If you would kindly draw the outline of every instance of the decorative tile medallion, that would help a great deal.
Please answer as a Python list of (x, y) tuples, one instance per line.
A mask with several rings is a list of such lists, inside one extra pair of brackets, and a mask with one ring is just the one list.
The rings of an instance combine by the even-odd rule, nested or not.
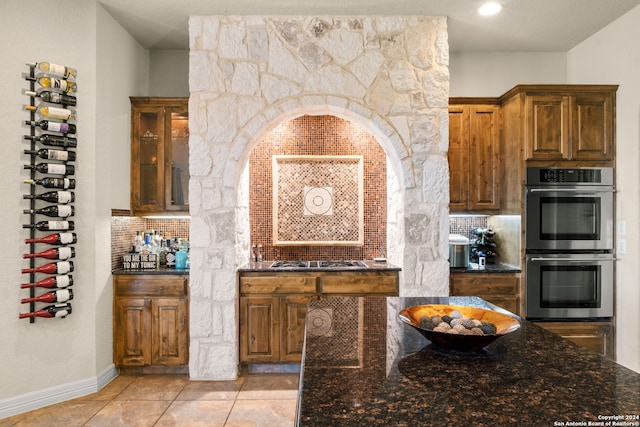
[(303, 244), (324, 245), (362, 245), (364, 233), (363, 226), (363, 156), (301, 156), (277, 155), (273, 158), (273, 245), (299, 245)]

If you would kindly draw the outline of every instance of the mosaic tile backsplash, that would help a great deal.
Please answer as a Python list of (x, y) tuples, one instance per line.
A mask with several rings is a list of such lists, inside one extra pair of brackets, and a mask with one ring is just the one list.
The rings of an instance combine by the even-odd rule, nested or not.
[[(249, 195), (251, 244), (262, 245), (265, 260), (289, 260), (312, 259), (341, 260), (368, 259), (379, 256), (381, 247), (386, 252), (386, 155), (374, 137), (358, 125), (334, 116), (313, 116), (305, 115), (284, 123), (273, 129), (252, 151), (250, 159), (250, 186)], [(319, 246), (311, 245), (289, 246), (273, 246), (273, 217), (272, 160), (274, 155), (321, 156), (345, 156), (362, 155), (364, 164), (363, 173), (364, 244), (360, 246)]]
[(459, 234), (464, 236), (470, 239), (474, 238), (471, 233), (471, 229), (475, 227), (479, 227), (488, 228), (488, 216), (462, 216), (458, 217), (454, 216), (450, 216), (449, 223), (450, 224), (449, 229), (449, 234)]

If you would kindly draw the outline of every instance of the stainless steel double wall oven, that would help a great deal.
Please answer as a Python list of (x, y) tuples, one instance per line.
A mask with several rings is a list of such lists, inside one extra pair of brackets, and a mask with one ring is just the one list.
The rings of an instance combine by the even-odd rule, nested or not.
[(614, 177), (612, 168), (527, 168), (525, 188), (526, 305), (526, 315), (528, 319), (554, 320), (559, 319), (588, 319), (609, 318), (613, 316), (614, 282)]

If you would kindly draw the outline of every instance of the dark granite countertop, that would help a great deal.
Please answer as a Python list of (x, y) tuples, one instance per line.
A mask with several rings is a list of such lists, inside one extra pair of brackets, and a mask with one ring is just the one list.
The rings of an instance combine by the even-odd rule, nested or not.
[(450, 267), (450, 273), (468, 273), (472, 274), (483, 273), (519, 273), (522, 271), (521, 268), (505, 264), (487, 264), (484, 269), (479, 269), (476, 264), (470, 263), (468, 267)]
[[(493, 305), (475, 297), (409, 298), (366, 297), (362, 298), (329, 298), (313, 302), (308, 307), (306, 337), (300, 383), (297, 426), (517, 426), (605, 425), (605, 416), (640, 416), (640, 375), (600, 355), (580, 347), (527, 321), (522, 321), (520, 329), (495, 341), (480, 351), (462, 352), (439, 348), (398, 319), (398, 312), (408, 306), (437, 303), (479, 306), (494, 309)], [(621, 418), (618, 422), (639, 420)]]
[(152, 269), (154, 270), (130, 269), (124, 269), (120, 268), (112, 270), (112, 275), (189, 275), (189, 269), (162, 268)]
[(344, 271), (396, 271), (400, 271), (402, 268), (386, 262), (375, 262), (372, 260), (365, 260), (363, 261), (368, 267), (297, 267), (275, 268), (270, 268), (270, 265), (276, 261), (270, 260), (271, 261), (251, 262), (243, 266), (238, 269), (239, 272), (268, 272), (272, 273), (279, 272), (293, 272)]

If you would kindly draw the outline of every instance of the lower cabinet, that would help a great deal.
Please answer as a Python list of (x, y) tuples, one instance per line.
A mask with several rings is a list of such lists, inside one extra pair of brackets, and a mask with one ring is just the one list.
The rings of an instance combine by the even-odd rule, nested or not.
[(615, 361), (615, 348), (613, 326), (612, 322), (536, 322), (537, 325), (592, 351), (599, 353)]
[(118, 368), (137, 367), (188, 367), (188, 280), (186, 276), (168, 275), (114, 275), (114, 363)]
[(240, 348), (240, 359), (244, 362), (270, 363), (275, 362), (297, 362), (301, 361), (304, 338), (304, 324), (307, 304), (317, 297), (302, 295), (270, 297), (240, 297), (240, 335), (241, 339)]
[(450, 295), (455, 296), (477, 296), (491, 303), (515, 314), (520, 315), (520, 273), (491, 273), (476, 272), (472, 273), (450, 274)]
[(240, 356), (240, 363), (297, 363), (301, 362), (304, 339), (306, 308), (310, 301), (329, 296), (368, 296), (372, 295), (397, 296), (399, 283), (397, 271), (378, 271), (374, 272), (306, 272), (268, 273), (254, 272), (240, 273), (240, 320), (239, 324)]

